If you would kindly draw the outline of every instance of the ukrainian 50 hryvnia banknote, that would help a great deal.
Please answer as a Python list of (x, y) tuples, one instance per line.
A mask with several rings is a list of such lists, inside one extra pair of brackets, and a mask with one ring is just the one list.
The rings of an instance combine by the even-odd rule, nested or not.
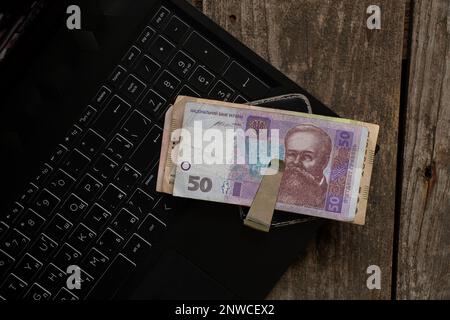
[(247, 206), (251, 204), (266, 168), (272, 159), (283, 159), (286, 165), (278, 195), (276, 209), (296, 213), (364, 224), (375, 147), (379, 129), (377, 125), (350, 120), (244, 105), (180, 96), (166, 115), (158, 177), (157, 191), (169, 193), (175, 196)]

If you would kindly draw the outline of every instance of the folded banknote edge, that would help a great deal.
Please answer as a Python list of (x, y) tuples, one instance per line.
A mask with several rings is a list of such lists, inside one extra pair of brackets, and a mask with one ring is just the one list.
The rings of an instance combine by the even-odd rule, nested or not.
[(362, 174), (359, 193), (358, 195), (357, 210), (353, 223), (359, 225), (364, 225), (365, 222), (368, 200), (371, 178), (372, 174), (375, 155), (376, 146), (379, 132), (379, 126), (375, 124), (365, 123), (365, 124), (368, 129), (369, 133), (369, 137), (368, 137)]
[(167, 156), (168, 156), (167, 148), (170, 143), (170, 137), (171, 131), (166, 129), (170, 126), (170, 124), (172, 117), (173, 106), (170, 106), (165, 114), (164, 122), (163, 137), (162, 135), (161, 149), (158, 167), (157, 181), (156, 186), (156, 192), (163, 192), (163, 182), (165, 170)]

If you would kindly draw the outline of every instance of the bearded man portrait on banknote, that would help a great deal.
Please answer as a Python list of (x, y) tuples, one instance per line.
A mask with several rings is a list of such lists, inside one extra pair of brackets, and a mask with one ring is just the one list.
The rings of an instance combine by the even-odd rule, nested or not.
[(286, 167), (281, 184), (278, 201), (287, 204), (316, 208), (323, 208), (325, 204), (325, 200), (328, 184), (324, 174), (324, 170), (328, 165), (332, 148), (332, 144), (331, 139), (325, 131), (313, 125), (303, 124), (305, 125), (299, 125), (289, 130), (285, 137), (285, 157)]

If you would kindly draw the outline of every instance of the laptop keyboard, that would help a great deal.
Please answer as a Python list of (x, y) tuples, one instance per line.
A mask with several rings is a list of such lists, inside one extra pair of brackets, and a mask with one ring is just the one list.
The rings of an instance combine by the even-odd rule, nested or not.
[[(269, 87), (166, 7), (161, 7), (140, 33), (75, 123), (33, 180), (27, 186), (0, 223), (0, 298), (7, 300), (21, 298), (40, 300), (49, 299), (62, 300), (101, 296), (115, 291), (135, 268), (155, 252), (170, 222), (171, 213), (180, 206), (179, 200), (156, 193), (155, 188), (164, 113), (178, 95), (207, 97), (218, 100), (243, 102), (263, 96), (268, 92)], [(81, 290), (67, 290), (67, 267), (74, 264), (81, 268)]]

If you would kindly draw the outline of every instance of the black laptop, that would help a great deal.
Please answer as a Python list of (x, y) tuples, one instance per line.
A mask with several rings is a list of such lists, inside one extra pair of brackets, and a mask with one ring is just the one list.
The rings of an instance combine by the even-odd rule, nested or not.
[[(0, 135), (2, 162), (0, 181), (2, 187), (0, 223), (0, 298), (8, 300), (21, 299), (257, 299), (265, 297), (293, 260), (297, 258), (323, 222), (319, 219), (301, 220), (299, 216), (277, 213), (271, 233), (262, 233), (243, 226), (244, 209), (235, 206), (179, 199), (156, 193), (155, 186), (164, 113), (179, 94), (244, 103), (259, 100), (258, 104), (334, 116), (333, 112), (227, 33), (184, 0), (87, 0), (83, 1), (36, 1), (43, 7), (11, 53), (0, 65)], [(66, 7), (74, 4), (81, 8), (81, 30), (68, 30)], [(72, 265), (81, 267), (81, 289), (67, 287), (67, 268)]]

